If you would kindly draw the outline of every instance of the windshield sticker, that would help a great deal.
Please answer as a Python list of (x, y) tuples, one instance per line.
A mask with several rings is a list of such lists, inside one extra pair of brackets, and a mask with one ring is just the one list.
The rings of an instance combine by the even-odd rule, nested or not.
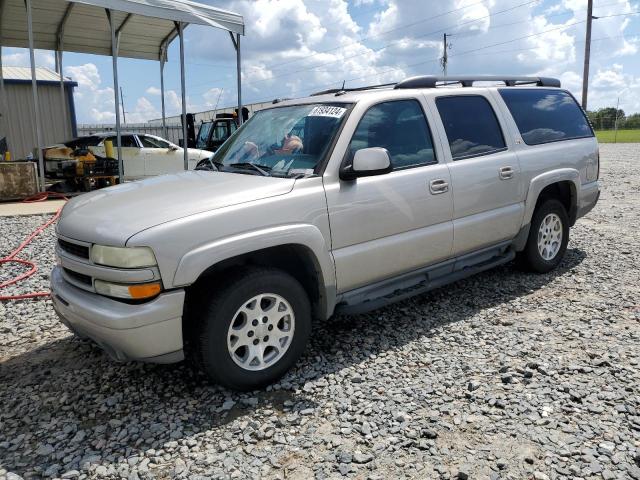
[(317, 106), (312, 109), (308, 116), (318, 116), (338, 118), (342, 117), (347, 108), (345, 108), (334, 106), (320, 105), (322, 106)]

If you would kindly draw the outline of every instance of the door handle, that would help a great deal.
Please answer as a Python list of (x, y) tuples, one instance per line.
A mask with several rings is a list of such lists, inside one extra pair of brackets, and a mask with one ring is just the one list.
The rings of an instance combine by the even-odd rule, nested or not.
[(445, 180), (441, 179), (430, 180), (429, 189), (430, 193), (434, 195), (439, 194), (446, 193), (449, 189), (449, 184)]
[(499, 170), (499, 175), (500, 179), (505, 180), (513, 178), (515, 174), (515, 172), (511, 166), (504, 166), (506, 167), (501, 167)]

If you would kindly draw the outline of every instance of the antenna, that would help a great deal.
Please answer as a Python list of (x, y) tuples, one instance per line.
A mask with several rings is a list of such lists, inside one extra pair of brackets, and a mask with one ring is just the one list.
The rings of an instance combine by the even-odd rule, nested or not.
[(345, 86), (345, 84), (346, 80), (343, 80), (343, 84), (342, 85), (341, 90), (344, 90)]

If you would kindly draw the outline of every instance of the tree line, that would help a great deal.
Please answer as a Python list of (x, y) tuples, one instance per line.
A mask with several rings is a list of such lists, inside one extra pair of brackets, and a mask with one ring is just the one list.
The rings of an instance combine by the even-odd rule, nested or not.
[(587, 115), (594, 129), (599, 130), (607, 130), (614, 129), (617, 119), (617, 129), (640, 129), (640, 113), (635, 113), (627, 116), (623, 110), (612, 107), (607, 107), (592, 111), (587, 111)]

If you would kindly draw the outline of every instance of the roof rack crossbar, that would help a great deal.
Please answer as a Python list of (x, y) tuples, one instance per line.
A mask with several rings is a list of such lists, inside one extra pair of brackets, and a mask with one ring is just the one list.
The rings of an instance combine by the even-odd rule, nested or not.
[(476, 82), (501, 82), (508, 86), (512, 86), (532, 84), (543, 87), (560, 87), (561, 83), (559, 79), (547, 77), (505, 76), (449, 76), (445, 77), (426, 75), (428, 76), (417, 76), (406, 79), (396, 84), (394, 89), (429, 88), (436, 88), (438, 83), (451, 84), (459, 83), (464, 87), (470, 87)]

